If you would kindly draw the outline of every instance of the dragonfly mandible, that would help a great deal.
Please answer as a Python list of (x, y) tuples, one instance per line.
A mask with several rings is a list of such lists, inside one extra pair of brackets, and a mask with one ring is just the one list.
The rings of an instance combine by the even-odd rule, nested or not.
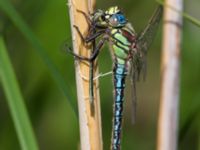
[[(129, 72), (133, 88), (133, 95), (132, 100), (135, 104), (136, 98), (136, 88), (135, 90), (136, 79), (140, 76), (140, 72), (143, 71), (145, 72), (146, 64), (146, 55), (155, 35), (160, 21), (162, 16), (162, 6), (158, 6), (158, 7), (144, 29), (141, 33), (137, 35), (132, 25), (127, 19), (123, 13), (117, 6), (114, 6), (109, 8), (105, 11), (98, 9), (92, 14), (88, 15), (80, 10), (76, 10), (84, 15), (86, 19), (89, 24), (89, 29), (88, 33), (86, 37), (83, 36), (78, 27), (74, 25), (82, 40), (86, 43), (92, 43), (93, 47), (91, 55), (89, 58), (78, 55), (69, 50), (69, 52), (77, 58), (81, 60), (90, 62), (90, 98), (91, 104), (93, 101), (93, 64), (103, 46), (107, 42), (110, 46), (110, 50), (113, 57), (113, 67), (114, 89), (114, 107), (113, 118), (112, 135), (112, 139), (111, 150), (120, 150), (121, 144), (121, 139), (123, 107), (124, 98), (125, 80)], [(96, 43), (98, 38), (100, 40)]]

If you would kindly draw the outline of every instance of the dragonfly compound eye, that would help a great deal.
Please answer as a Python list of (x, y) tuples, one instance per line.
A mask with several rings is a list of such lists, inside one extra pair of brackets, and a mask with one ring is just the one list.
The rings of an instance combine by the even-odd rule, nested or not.
[(112, 16), (109, 21), (111, 25), (111, 26), (116, 27), (124, 26), (126, 23), (127, 22), (125, 17), (123, 16), (125, 15), (119, 14), (116, 14), (112, 15)]
[(125, 24), (126, 23), (126, 19), (124, 15), (120, 14), (117, 14), (116, 17), (119, 23), (121, 24)]

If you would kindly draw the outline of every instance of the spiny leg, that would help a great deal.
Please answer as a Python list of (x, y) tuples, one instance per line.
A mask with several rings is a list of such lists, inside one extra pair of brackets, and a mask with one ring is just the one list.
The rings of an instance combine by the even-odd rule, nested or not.
[(95, 48), (92, 54), (91, 53), (90, 62), (90, 72), (89, 85), (89, 89), (90, 103), (93, 104), (94, 97), (93, 84), (93, 74), (94, 62), (99, 53), (100, 50), (104, 44), (107, 39), (108, 38), (105, 38), (101, 39), (97, 45), (98, 46), (94, 45)]
[[(86, 37), (90, 37), (90, 35), (94, 35), (92, 34), (96, 33), (96, 26), (94, 24), (96, 23), (92, 21), (88, 14), (87, 14), (83, 11), (79, 9), (75, 9), (78, 10), (76, 11), (82, 14), (85, 18), (87, 22), (89, 25), (89, 29), (88, 36)], [(80, 36), (81, 36), (82, 39), (84, 39), (83, 36), (80, 31), (78, 31)], [(78, 30), (79, 30), (78, 27), (74, 27)], [(89, 13), (90, 15), (90, 12)]]
[[(104, 31), (106, 30), (102, 30), (95, 33), (89, 37), (88, 38), (84, 38), (78, 27), (74, 25), (74, 26), (79, 34), (82, 40), (87, 43), (90, 42), (96, 41), (95, 40), (96, 38), (106, 32)], [(90, 60), (95, 58), (93, 57), (96, 57), (98, 53), (98, 49), (97, 51), (98, 47), (95, 51), (95, 46), (94, 48), (94, 52), (92, 52), (91, 58), (89, 58), (82, 56), (79, 55), (74, 53), (72, 50), (72, 48), (68, 47), (67, 49), (69, 53), (76, 57), (77, 58), (81, 60), (90, 61), (92, 61)], [(98, 43), (100, 43), (101, 46), (102, 40)]]
[[(99, 32), (94, 33), (94, 34), (87, 38), (84, 38), (79, 29), (77, 26), (74, 26), (79, 34), (82, 40), (86, 42), (92, 42), (93, 44), (93, 50), (91, 54), (90, 58), (89, 58), (82, 56), (76, 54), (72, 52), (72, 51), (69, 47), (68, 50), (70, 53), (71, 54), (77, 58), (81, 60), (84, 60), (89, 62), (90, 64), (90, 71), (89, 75), (90, 73), (89, 84), (89, 88), (90, 102), (92, 103), (94, 98), (93, 85), (93, 73), (94, 61), (98, 54), (100, 49), (103, 45), (105, 41), (105, 39), (101, 40), (97, 46), (96, 48), (95, 43), (95, 39), (99, 36), (105, 32), (102, 30)], [(93, 32), (95, 32), (94, 30)]]
[(99, 41), (98, 45), (97, 46), (96, 48), (96, 41), (95, 41), (97, 37), (98, 37), (106, 32), (105, 30), (101, 30), (96, 32), (96, 30), (92, 25), (91, 27), (87, 37), (85, 39), (82, 33), (80, 31), (78, 27), (79, 26), (74, 25), (74, 27), (77, 31), (79, 35), (83, 42), (84, 41), (86, 43), (92, 42), (93, 46), (92, 44), (93, 47), (91, 55), (89, 58), (81, 56), (78, 55), (74, 53), (70, 50), (69, 52), (77, 58), (81, 60), (84, 60), (89, 62), (90, 63), (89, 76), (90, 76), (89, 79), (89, 90), (90, 102), (92, 105), (94, 97), (93, 84), (93, 75), (94, 61), (97, 56), (98, 56), (99, 52), (99, 51), (103, 45), (107, 38), (103, 37), (103, 39)]
[(104, 44), (107, 39), (108, 38), (104, 38), (100, 40), (97, 46), (94, 50), (94, 51), (89, 58), (87, 57), (81, 56), (73, 52), (71, 48), (69, 47), (67, 48), (68, 52), (76, 58), (81, 60), (88, 61), (90, 62), (95, 60), (99, 53), (99, 51)]
[(90, 61), (90, 58), (88, 58), (83, 56), (77, 55), (79, 54), (74, 53), (71, 47), (67, 47), (67, 51), (77, 59), (86, 61)]
[(92, 42), (93, 41), (98, 37), (104, 33), (105, 33), (105, 30), (101, 30), (94, 33), (91, 32), (95, 32), (93, 30), (89, 31), (92, 33), (89, 33), (85, 38), (83, 35), (80, 30), (78, 26), (74, 25), (73, 26), (77, 31), (82, 41), (84, 41), (86, 43)]
[(83, 15), (85, 18), (88, 24), (91, 25), (92, 24), (92, 20), (90, 18), (84, 11), (77, 9), (76, 8), (77, 12), (78, 12), (82, 14), (83, 14)]
[(93, 43), (95, 48), (90, 58), (91, 58), (90, 65), (90, 72), (89, 85), (89, 89), (90, 103), (93, 104), (94, 97), (93, 84), (94, 83), (93, 80), (93, 74), (94, 62), (99, 53), (100, 50), (104, 44), (107, 39), (108, 38), (105, 38), (101, 39), (97, 45), (97, 47), (95, 43)]
[(68, 48), (68, 52), (74, 56), (74, 57), (79, 59), (81, 60), (88, 61), (90, 64), (90, 73), (89, 84), (89, 88), (90, 102), (93, 103), (94, 96), (93, 91), (93, 70), (94, 62), (99, 53), (100, 50), (104, 44), (107, 39), (106, 37), (103, 37), (99, 42), (95, 48), (93, 52), (89, 58), (87, 57), (81, 56), (77, 54), (73, 53), (72, 49), (70, 48)]
[(82, 60), (88, 61), (90, 65), (89, 66), (89, 99), (91, 104), (93, 104), (94, 97), (93, 84), (94, 83), (93, 80), (93, 74), (94, 60), (93, 60), (89, 58), (78, 55), (72, 52), (71, 48), (68, 48), (69, 53), (73, 55), (74, 57), (79, 59)]

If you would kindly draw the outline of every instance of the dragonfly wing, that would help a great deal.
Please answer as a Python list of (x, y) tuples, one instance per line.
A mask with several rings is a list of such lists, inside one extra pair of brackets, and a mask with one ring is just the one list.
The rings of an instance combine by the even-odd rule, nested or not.
[(133, 125), (136, 121), (136, 112), (137, 102), (136, 87), (136, 76), (137, 74), (135, 66), (134, 67), (133, 62), (130, 63), (132, 63), (130, 75), (130, 87), (131, 93), (130, 91), (131, 95), (130, 94), (131, 98), (131, 106), (132, 104), (131, 111), (132, 115), (130, 116), (132, 116), (131, 121), (132, 119), (132, 123)]
[(161, 19), (163, 10), (162, 6), (158, 6), (158, 7), (151, 18), (148, 24), (142, 32), (138, 35), (136, 40), (137, 45), (138, 53), (134, 55), (130, 62), (131, 64), (130, 72), (131, 88), (132, 107), (132, 122), (135, 123), (136, 117), (137, 95), (136, 94), (136, 83), (140, 76), (141, 71), (143, 71), (143, 78), (145, 78), (146, 74), (146, 57), (147, 51), (151, 44), (154, 38), (159, 25), (159, 23)]
[(142, 69), (143, 73), (143, 79), (145, 79), (146, 75), (146, 59), (147, 51), (152, 43), (155, 36), (157, 30), (159, 26), (159, 23), (162, 17), (163, 9), (161, 5), (159, 5), (150, 19), (148, 23), (144, 29), (137, 37), (136, 41), (138, 51), (141, 59), (140, 68)]
[(131, 92), (131, 96), (132, 102), (131, 100), (132, 106), (132, 123), (135, 123), (136, 117), (136, 111), (137, 101), (136, 86), (136, 82), (140, 80), (140, 74), (142, 70), (144, 74), (144, 78), (145, 77), (146, 67), (146, 57), (144, 57), (140, 54), (142, 53), (135, 53), (135, 56), (134, 54), (131, 60), (130, 58), (130, 72), (129, 70), (130, 81), (131, 85), (130, 83), (131, 88), (130, 86)]
[(144, 29), (137, 37), (137, 47), (142, 53), (146, 54), (148, 49), (150, 46), (154, 38), (159, 25), (159, 23), (162, 17), (163, 9), (161, 5), (159, 5), (150, 19), (147, 25)]
[(136, 119), (136, 112), (137, 100), (136, 87), (136, 83), (139, 79), (141, 69), (141, 65), (142, 65), (140, 61), (140, 59), (138, 55), (134, 55), (136, 56), (134, 57), (130, 60), (130, 67), (129, 76), (130, 80), (129, 82), (130, 88), (131, 106), (132, 106), (131, 109), (132, 117), (131, 119), (133, 124), (135, 123)]

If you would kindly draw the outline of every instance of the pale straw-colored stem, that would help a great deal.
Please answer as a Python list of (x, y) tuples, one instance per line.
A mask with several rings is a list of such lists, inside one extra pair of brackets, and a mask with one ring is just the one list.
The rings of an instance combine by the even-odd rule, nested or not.
[[(99, 85), (98, 80), (94, 80), (94, 104), (92, 107), (89, 100), (89, 64), (87, 62), (79, 61), (77, 60), (75, 64), (76, 76), (77, 91), (78, 99), (79, 123), (80, 127), (80, 132), (81, 150), (102, 150), (102, 140), (101, 121), (100, 104), (99, 89)], [(80, 30), (83, 35), (86, 35), (88, 30), (88, 25), (84, 16), (79, 12), (76, 10), (78, 9), (88, 14), (88, 12), (92, 12), (95, 3), (94, 0), (68, 0), (69, 11), (70, 13), (70, 18), (72, 34), (74, 53), (78, 54), (82, 56), (89, 57), (90, 55), (90, 51), (87, 46), (87, 48), (86, 48), (83, 41), (82, 42), (79, 35), (73, 26), (74, 25), (78, 26)], [(98, 76), (98, 70), (97, 68), (93, 69), (95, 70), (94, 76)], [(86, 77), (88, 80), (85, 80)]]
[(160, 103), (159, 119), (158, 128), (158, 141), (157, 150), (177, 150), (177, 139), (179, 115), (179, 92), (180, 86), (179, 88), (180, 74), (180, 60), (181, 38), (182, 15), (168, 6), (171, 6), (182, 13), (183, 4), (182, 0), (165, 0), (164, 11), (163, 43), (162, 54), (162, 64), (161, 71), (162, 77)]

